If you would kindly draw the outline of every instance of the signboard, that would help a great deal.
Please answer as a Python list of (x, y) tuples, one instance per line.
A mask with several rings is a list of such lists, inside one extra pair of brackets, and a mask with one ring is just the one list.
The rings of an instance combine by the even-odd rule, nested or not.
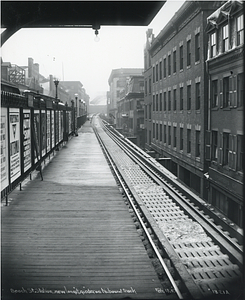
[(55, 145), (55, 131), (54, 127), (55, 129), (54, 124), (54, 111), (51, 111), (51, 131), (52, 145), (51, 147), (53, 148)]
[(2, 190), (9, 185), (8, 172), (8, 137), (7, 132), (8, 132), (7, 113), (7, 108), (2, 107), (1, 110), (1, 134), (0, 132), (1, 138), (1, 163), (1, 190)]
[(63, 138), (63, 111), (59, 111), (59, 143)]
[(69, 133), (73, 132), (72, 131), (72, 112), (70, 111), (68, 112), (69, 116), (69, 128), (68, 126), (69, 130)]
[(42, 152), (42, 156), (45, 156), (46, 152), (47, 141), (45, 140), (47, 139), (46, 136), (47, 127), (46, 116), (46, 112), (47, 111), (43, 110), (41, 112), (41, 138), (42, 144), (41, 142)]
[(59, 120), (60, 114), (59, 116), (59, 111), (55, 111), (56, 116), (55, 125), (55, 143), (58, 144), (59, 138)]
[(30, 110), (27, 109), (26, 111), (24, 108), (23, 113), (23, 158), (24, 172), (26, 172), (30, 167), (31, 169), (31, 131), (30, 124), (31, 126), (30, 115)]
[[(34, 135), (37, 149), (35, 149), (34, 150), (35, 162), (37, 162), (39, 158), (40, 154), (40, 114), (39, 110), (34, 110)], [(37, 150), (38, 154), (37, 156), (36, 151)]]
[(51, 114), (50, 115), (50, 110), (48, 110), (47, 113), (47, 132), (46, 130), (47, 134), (47, 151), (48, 153), (51, 149), (51, 138), (50, 133), (51, 135), (50, 128), (50, 124), (51, 124), (50, 120)]
[(9, 124), (10, 144), (10, 176), (11, 182), (12, 182), (18, 178), (21, 174), (20, 157), (20, 114), (19, 109), (14, 108), (10, 108), (9, 111)]

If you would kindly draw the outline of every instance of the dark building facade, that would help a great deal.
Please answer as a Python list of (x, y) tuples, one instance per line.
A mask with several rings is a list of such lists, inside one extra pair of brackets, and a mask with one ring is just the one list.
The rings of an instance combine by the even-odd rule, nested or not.
[(117, 127), (123, 135), (127, 137), (137, 144), (139, 147), (144, 148), (144, 76), (142, 75), (140, 76), (130, 76), (127, 81), (125, 88), (121, 91), (120, 95), (120, 99), (117, 104)]
[(213, 205), (239, 226), (242, 226), (243, 198), (243, 180), (244, 164), (243, 160), (244, 146), (243, 118), (244, 100), (244, 71), (243, 67), (244, 51), (244, 24), (243, 3), (240, 1), (229, 1), (208, 17), (208, 24), (206, 30), (209, 36), (209, 48), (207, 61), (209, 78), (209, 89), (210, 93), (209, 102), (209, 106), (207, 139), (206, 143), (207, 147), (207, 160), (209, 164), (208, 174), (209, 186), (209, 192), (208, 196), (209, 202)]
[(146, 150), (155, 151), (157, 158), (161, 158), (161, 162), (183, 182), (194, 191), (202, 197), (207, 198), (204, 173), (208, 170), (205, 159), (205, 133), (207, 129), (208, 113), (208, 79), (206, 69), (206, 65), (208, 41), (208, 36), (205, 30), (207, 23), (207, 17), (220, 6), (222, 2), (196, 1), (186, 1), (156, 38), (150, 29), (147, 33), (147, 41), (145, 51), (145, 117), (146, 139)]

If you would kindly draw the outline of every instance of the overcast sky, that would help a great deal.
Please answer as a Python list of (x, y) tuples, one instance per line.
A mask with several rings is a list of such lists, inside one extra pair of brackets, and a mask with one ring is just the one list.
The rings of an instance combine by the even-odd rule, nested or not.
[(1, 50), (3, 61), (22, 66), (28, 65), (28, 57), (34, 58), (34, 63), (38, 63), (40, 72), (43, 76), (48, 77), (51, 73), (60, 80), (75, 81), (81, 81), (91, 101), (100, 92), (105, 92), (109, 90), (108, 79), (112, 69), (123, 68), (144, 68), (144, 62), (143, 56), (146, 39), (146, 32), (148, 28), (152, 28), (155, 36), (159, 33), (184, 2), (176, 0), (168, 0), (153, 20), (148, 26), (135, 26), (131, 27), (123, 26), (102, 26), (99, 32), (99, 42), (94, 41), (95, 34), (93, 30), (89, 28), (85, 29), (21, 29), (5, 42)]

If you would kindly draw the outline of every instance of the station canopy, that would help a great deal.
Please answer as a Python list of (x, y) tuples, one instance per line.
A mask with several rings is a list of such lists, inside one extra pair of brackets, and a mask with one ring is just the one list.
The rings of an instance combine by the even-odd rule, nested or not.
[(21, 28), (36, 28), (59, 27), (90, 27), (98, 30), (102, 26), (145, 26), (149, 25), (166, 1), (1, 1), (1, 27), (6, 29), (2, 34), (2, 44), (13, 34)]

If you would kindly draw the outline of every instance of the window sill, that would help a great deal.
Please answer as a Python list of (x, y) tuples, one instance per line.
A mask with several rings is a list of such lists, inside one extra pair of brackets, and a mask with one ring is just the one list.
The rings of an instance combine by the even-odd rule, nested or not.
[(195, 66), (196, 65), (200, 64), (200, 60), (199, 60), (195, 62)]
[(201, 113), (199, 108), (197, 111), (196, 109), (196, 114), (200, 114)]
[(198, 156), (194, 159), (199, 162), (200, 162), (201, 158), (200, 160), (200, 156)]
[(216, 107), (211, 108), (212, 111), (216, 111), (220, 109), (219, 108), (218, 106)]
[(190, 69), (191, 67), (191, 65), (189, 65), (188, 64), (187, 69)]

